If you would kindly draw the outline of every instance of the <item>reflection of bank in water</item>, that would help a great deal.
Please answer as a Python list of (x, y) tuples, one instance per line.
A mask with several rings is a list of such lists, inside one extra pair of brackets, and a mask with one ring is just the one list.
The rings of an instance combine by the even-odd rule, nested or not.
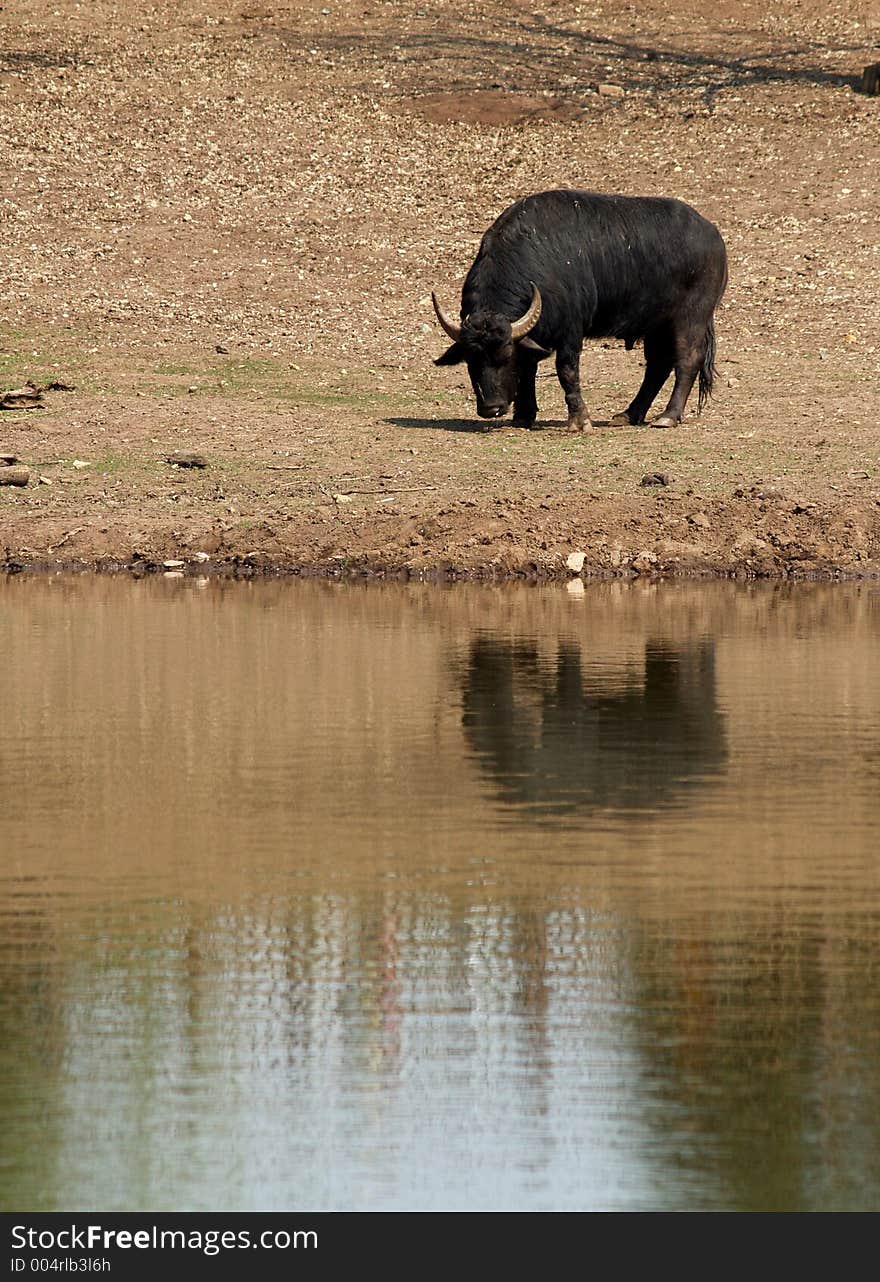
[(463, 723), (468, 743), (506, 801), (560, 814), (580, 808), (658, 809), (675, 801), (686, 788), (720, 775), (727, 758), (724, 719), (717, 706), (713, 642), (706, 641), (679, 647), (646, 641), (643, 674), (622, 679), (584, 663), (579, 642), (569, 639), (559, 645), (554, 662), (541, 661), (536, 645), (491, 638), (477, 638), (471, 646), (463, 694)]

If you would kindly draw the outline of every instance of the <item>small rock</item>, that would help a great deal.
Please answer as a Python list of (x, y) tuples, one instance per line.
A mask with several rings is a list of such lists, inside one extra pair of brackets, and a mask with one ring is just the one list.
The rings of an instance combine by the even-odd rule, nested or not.
[(704, 512), (700, 511), (691, 514), (687, 517), (687, 521), (692, 525), (704, 530), (710, 528), (710, 522), (707, 516)]
[(653, 472), (643, 475), (640, 482), (640, 486), (644, 487), (653, 486), (665, 486), (669, 484), (669, 474), (662, 472)]
[(182, 569), (185, 565), (185, 561), (178, 559), (169, 559), (162, 562), (163, 567), (170, 570), (173, 569)]
[(0, 469), (0, 486), (25, 486), (29, 483), (30, 473), (28, 467), (19, 467), (8, 465)]
[(625, 91), (620, 85), (604, 82), (598, 85), (597, 91), (600, 96), (615, 98), (621, 98), (625, 95)]
[(72, 467), (78, 470), (81, 470), (90, 466), (90, 462), (79, 459), (73, 459), (72, 462)]
[(331, 497), (336, 504), (347, 504), (353, 501), (351, 495), (339, 492), (341, 493), (333, 493)]
[(566, 561), (566, 567), (571, 570), (576, 574), (580, 574), (583, 568), (586, 558), (586, 554), (582, 551), (574, 551), (567, 556)]
[(14, 464), (18, 462), (18, 456), (12, 453), (0, 453), (0, 466), (6, 467)]
[(638, 552), (632, 563), (633, 568), (641, 572), (645, 572), (650, 570), (657, 565), (658, 557), (649, 550), (645, 549)]
[(215, 347), (215, 352), (222, 354), (228, 354), (230, 349), (223, 344), (217, 344)]

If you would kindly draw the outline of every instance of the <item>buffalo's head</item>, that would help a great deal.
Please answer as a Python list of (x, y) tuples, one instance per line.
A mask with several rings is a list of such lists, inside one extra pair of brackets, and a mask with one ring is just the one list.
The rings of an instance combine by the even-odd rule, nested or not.
[(536, 285), (532, 284), (532, 299), (526, 312), (516, 320), (511, 321), (497, 312), (485, 309), (472, 312), (459, 323), (455, 323), (445, 314), (433, 292), (431, 296), (436, 315), (443, 329), (453, 340), (453, 345), (434, 363), (439, 366), (452, 365), (465, 361), (476, 397), (478, 414), (485, 419), (502, 417), (516, 397), (519, 359), (528, 351), (534, 359), (549, 356), (550, 352), (528, 336), (539, 320), (542, 308), (541, 295)]

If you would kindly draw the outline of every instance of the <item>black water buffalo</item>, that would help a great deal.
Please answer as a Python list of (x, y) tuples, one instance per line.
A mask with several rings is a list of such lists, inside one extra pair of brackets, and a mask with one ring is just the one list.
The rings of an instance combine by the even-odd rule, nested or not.
[(434, 363), (446, 366), (466, 361), (481, 418), (503, 417), (513, 401), (515, 426), (533, 427), (537, 413), (535, 381), (538, 362), (555, 352), (557, 372), (568, 408), (568, 427), (582, 431), (592, 424), (579, 387), (579, 362), (583, 338), (613, 337), (624, 340), (628, 350), (643, 339), (646, 365), (642, 385), (628, 407), (611, 421), (626, 424), (642, 424), (654, 399), (673, 370), (676, 377), (669, 403), (653, 425), (666, 428), (678, 424), (697, 375), (700, 410), (713, 387), (715, 346), (713, 315), (727, 282), (727, 250), (717, 228), (689, 206), (673, 198), (608, 195), (576, 190), (552, 190), (528, 196), (504, 211), (485, 234), (463, 286), (460, 324), (448, 318), (432, 292), (435, 314), (454, 344)]

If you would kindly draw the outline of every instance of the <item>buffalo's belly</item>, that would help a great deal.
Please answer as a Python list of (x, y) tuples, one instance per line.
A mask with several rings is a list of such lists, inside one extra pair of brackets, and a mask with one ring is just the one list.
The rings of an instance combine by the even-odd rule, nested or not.
[(661, 290), (656, 288), (633, 294), (600, 295), (594, 312), (584, 320), (584, 336), (590, 338), (608, 337), (622, 339), (631, 342), (642, 339), (648, 334), (665, 329), (685, 314), (693, 317), (702, 316), (706, 322), (711, 318), (716, 300), (710, 291), (683, 288), (671, 289)]

